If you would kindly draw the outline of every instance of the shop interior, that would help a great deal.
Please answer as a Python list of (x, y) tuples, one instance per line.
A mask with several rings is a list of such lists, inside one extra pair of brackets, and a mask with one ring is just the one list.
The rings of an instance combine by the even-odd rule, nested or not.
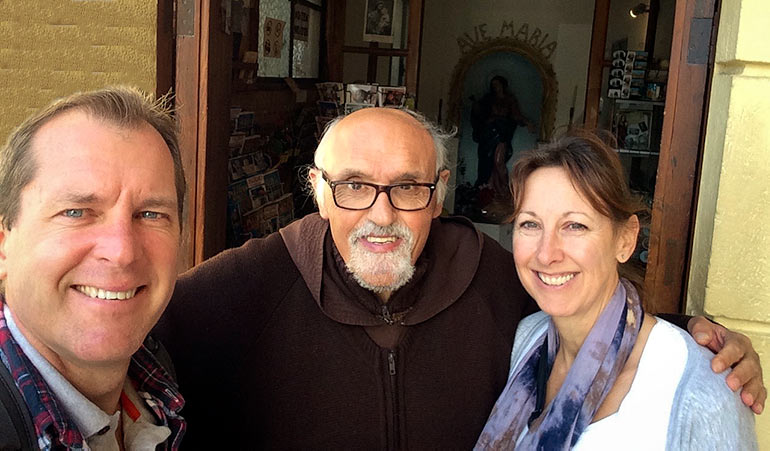
[[(691, 205), (673, 219), (655, 212), (656, 192), (661, 189), (660, 169), (667, 170), (670, 151), (677, 152), (670, 136), (679, 126), (671, 112), (680, 100), (672, 101), (666, 97), (681, 90), (669, 83), (684, 73), (678, 62), (694, 10), (694, 0), (557, 0), (503, 2), (451, 0), (235, 0), (202, 3), (205, 11), (188, 24), (184, 20), (187, 1), (178, 0), (176, 8), (176, 47), (167, 49), (167, 57), (176, 61), (169, 82), (176, 87), (177, 104), (198, 106), (180, 110), (184, 141), (197, 151), (184, 157), (196, 180), (190, 191), (188, 266), (249, 239), (264, 236), (315, 210), (314, 202), (307, 194), (302, 170), (312, 163), (313, 153), (326, 123), (335, 116), (374, 106), (416, 109), (449, 130), (457, 130), (451, 145), (451, 189), (444, 206), (445, 213), (468, 216), (484, 231), (510, 249), (511, 225), (504, 223), (511, 206), (501, 188), (482, 175), (474, 117), (496, 78), (504, 78), (507, 92), (516, 99), (522, 119), (511, 140), (512, 153), (505, 163), (509, 169), (520, 152), (544, 143), (574, 127), (598, 128), (614, 138), (631, 189), (651, 207), (634, 259), (643, 271), (656, 251), (656, 232), (672, 220), (687, 225), (691, 220)], [(691, 88), (703, 100), (708, 78)], [(703, 125), (696, 121), (694, 139), (697, 144)], [(703, 109), (687, 113), (702, 121)], [(664, 309), (677, 310), (679, 301), (671, 301)], [(671, 183), (664, 190), (682, 190)], [(693, 121), (679, 112), (680, 121)], [(690, 193), (695, 183), (688, 179)]]

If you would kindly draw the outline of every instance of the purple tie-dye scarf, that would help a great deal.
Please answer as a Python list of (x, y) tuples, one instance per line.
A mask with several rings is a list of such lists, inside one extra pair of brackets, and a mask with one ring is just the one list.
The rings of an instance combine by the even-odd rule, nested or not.
[[(600, 316), (581, 347), (563, 384), (555, 397), (540, 416), (532, 420), (518, 447), (524, 450), (566, 450), (574, 446), (583, 431), (590, 423), (625, 364), (635, 343), (643, 318), (643, 311), (635, 288), (626, 279), (621, 279), (609, 303)], [(538, 365), (543, 346), (547, 346), (547, 372), (549, 373), (559, 346), (557, 330), (551, 320), (547, 333), (542, 335), (520, 362), (494, 407), (475, 448), (479, 450), (488, 449), (513, 449), (535, 410), (538, 398), (538, 373), (546, 367)], [(544, 385), (541, 380), (541, 397), (545, 396)]]

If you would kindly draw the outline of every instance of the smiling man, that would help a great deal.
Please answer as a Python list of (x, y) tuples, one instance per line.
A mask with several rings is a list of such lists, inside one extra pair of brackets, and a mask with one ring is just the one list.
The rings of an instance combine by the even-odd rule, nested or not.
[(182, 206), (185, 187), (174, 122), (161, 103), (152, 103), (138, 92), (124, 87), (74, 95), (56, 102), (29, 119), (13, 132), (0, 156), (0, 276), (4, 293), (0, 297), (0, 357), (29, 411), (39, 448), (89, 448), (97, 450), (177, 448), (185, 427), (178, 413), (183, 403), (174, 383), (143, 342), (170, 299), (176, 276)]
[[(202, 449), (471, 449), (508, 377), (510, 353), (518, 320), (537, 309), (516, 276), (511, 254), (463, 218), (439, 218), (448, 180), (446, 136), (417, 113), (385, 108), (368, 108), (332, 122), (319, 145), (309, 179), (320, 213), (312, 214), (263, 239), (251, 240), (238, 249), (227, 250), (180, 277), (173, 300), (156, 329), (173, 356), (188, 403), (185, 413), (191, 424), (189, 442)], [(747, 365), (757, 376), (758, 360), (755, 353)]]

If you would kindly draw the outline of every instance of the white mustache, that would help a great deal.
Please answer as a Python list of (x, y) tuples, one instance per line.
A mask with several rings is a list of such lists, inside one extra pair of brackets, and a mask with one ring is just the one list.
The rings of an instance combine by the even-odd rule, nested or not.
[(411, 243), (412, 237), (411, 231), (405, 226), (401, 224), (392, 224), (385, 226), (380, 226), (368, 220), (366, 223), (352, 231), (349, 238), (351, 245), (355, 245), (355, 242), (359, 239), (370, 235), (385, 236), (395, 236), (404, 239), (407, 243)]

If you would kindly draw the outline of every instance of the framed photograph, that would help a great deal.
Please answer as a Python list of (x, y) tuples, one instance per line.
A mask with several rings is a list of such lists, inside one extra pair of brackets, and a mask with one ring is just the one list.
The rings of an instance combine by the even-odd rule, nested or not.
[(368, 104), (374, 106), (378, 105), (378, 87), (374, 85), (362, 84), (347, 84), (347, 103), (362, 104)]
[(229, 168), (231, 181), (235, 181), (245, 177), (255, 172), (255, 167), (253, 157), (252, 155), (244, 155), (229, 159)]
[(236, 118), (236, 122), (235, 131), (240, 132), (248, 133), (253, 129), (255, 116), (254, 112), (240, 112)]
[(275, 201), (267, 204), (261, 209), (262, 219), (261, 230), (263, 237), (277, 231), (280, 227), (279, 218), (280, 214), (279, 209), (279, 202)]
[(244, 179), (228, 186), (228, 190), (227, 195), (229, 203), (237, 207), (239, 214), (244, 214), (251, 210), (251, 202), (248, 191), (248, 187)]
[(272, 201), (276, 200), (282, 196), (283, 192), (279, 174), (277, 170), (273, 170), (264, 174), (264, 184), (267, 194), (269, 200)]
[(255, 210), (268, 202), (267, 188), (263, 185), (258, 185), (248, 189), (249, 196), (251, 201), (251, 208)]
[(629, 150), (646, 151), (650, 150), (651, 138), (652, 110), (628, 109), (621, 108), (617, 111), (613, 122), (615, 135), (621, 148)]
[(363, 41), (389, 43), (393, 43), (393, 21), (395, 10), (394, 5), (397, 0), (366, 0)]
[(244, 144), (247, 136), (243, 133), (236, 133), (232, 135), (231, 134), (228, 145), (229, 153), (229, 157), (231, 158), (239, 156), (243, 154)]
[(249, 233), (253, 237), (259, 237), (263, 236), (262, 231), (262, 221), (263, 219), (261, 210), (255, 210), (242, 215), (242, 228), (244, 232)]
[(343, 84), (336, 82), (326, 82), (322, 83), (317, 83), (316, 85), (319, 95), (319, 101), (332, 102), (340, 105), (344, 103), (345, 97)]
[(401, 108), (404, 106), (406, 95), (406, 87), (378, 87), (379, 105), (383, 107)]

